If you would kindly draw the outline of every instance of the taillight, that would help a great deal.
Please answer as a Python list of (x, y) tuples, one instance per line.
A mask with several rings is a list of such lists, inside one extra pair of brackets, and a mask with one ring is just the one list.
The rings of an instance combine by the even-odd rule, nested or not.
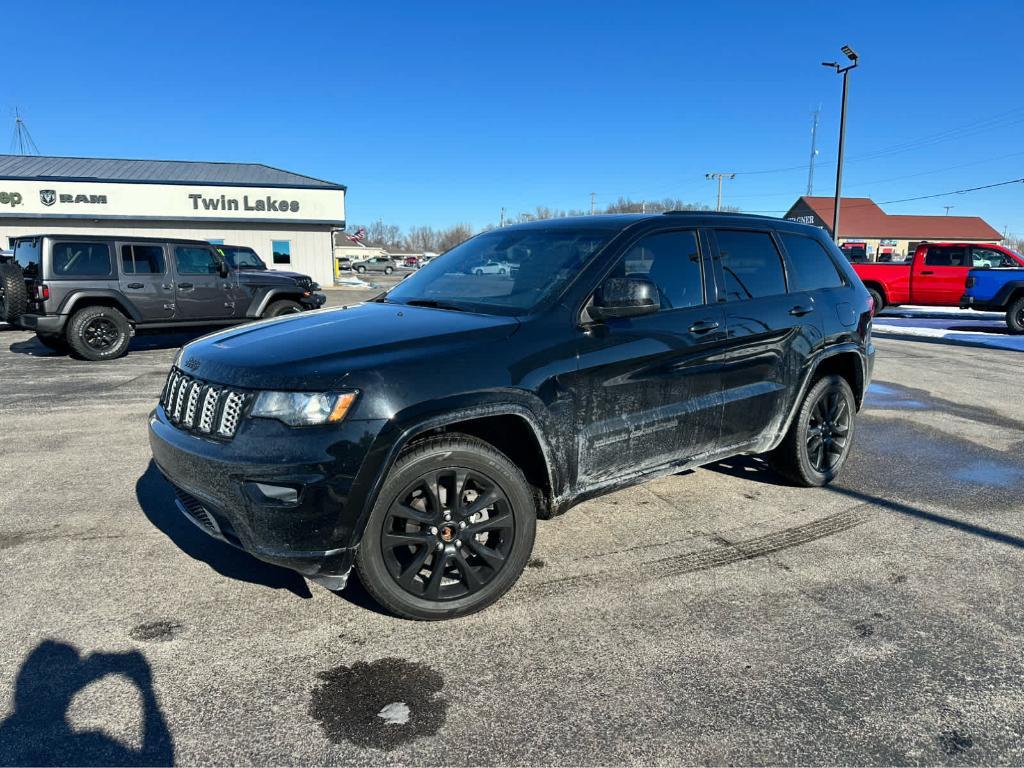
[(875, 311), (875, 305), (873, 297), (869, 295), (868, 300), (868, 312), (870, 316), (873, 316)]
[(40, 284), (33, 287), (32, 296), (33, 300), (42, 301), (47, 301), (50, 297), (50, 292), (48, 286), (44, 284)]

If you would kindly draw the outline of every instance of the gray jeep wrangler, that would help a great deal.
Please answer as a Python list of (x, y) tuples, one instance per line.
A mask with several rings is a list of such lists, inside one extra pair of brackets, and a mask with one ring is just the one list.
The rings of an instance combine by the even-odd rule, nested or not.
[(187, 327), (230, 325), (318, 308), (327, 300), (308, 276), (267, 271), (241, 273), (214, 246), (203, 241), (177, 239), (45, 234), (12, 238), (13, 266), (20, 271), (25, 292), (24, 307), (12, 322), (33, 331), (45, 346), (89, 360), (108, 360), (124, 356), (132, 336), (138, 331)]

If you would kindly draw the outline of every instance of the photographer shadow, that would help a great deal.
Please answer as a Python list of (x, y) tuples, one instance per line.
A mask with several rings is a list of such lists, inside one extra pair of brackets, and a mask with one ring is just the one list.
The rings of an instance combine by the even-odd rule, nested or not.
[[(0, 723), (0, 766), (67, 765), (168, 766), (174, 763), (174, 744), (164, 716), (156, 699), (149, 663), (139, 651), (116, 653), (95, 653), (83, 655), (72, 645), (48, 639), (39, 644), (23, 662), (15, 682), (13, 713)], [(141, 746), (136, 750), (98, 731), (75, 731), (68, 719), (69, 710), (76, 694), (91, 684), (110, 675), (118, 675), (131, 682), (141, 694), (143, 713)]]

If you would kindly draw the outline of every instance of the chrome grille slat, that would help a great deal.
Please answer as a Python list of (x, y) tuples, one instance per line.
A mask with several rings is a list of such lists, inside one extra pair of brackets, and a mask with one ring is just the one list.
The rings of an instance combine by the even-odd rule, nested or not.
[(235, 435), (245, 408), (252, 397), (247, 393), (222, 387), (189, 376), (176, 369), (172, 369), (159, 400), (169, 421), (180, 429), (204, 434), (214, 437), (231, 439)]

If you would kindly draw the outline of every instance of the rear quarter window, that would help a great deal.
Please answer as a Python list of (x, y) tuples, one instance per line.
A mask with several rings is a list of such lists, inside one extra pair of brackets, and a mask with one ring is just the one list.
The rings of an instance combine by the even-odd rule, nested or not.
[(57, 242), (52, 247), (52, 266), (53, 274), (58, 277), (105, 277), (113, 275), (110, 247), (107, 243), (62, 242)]
[(795, 289), (807, 291), (844, 286), (844, 281), (831, 257), (823, 246), (815, 238), (789, 233), (780, 233), (792, 269), (791, 282)]

